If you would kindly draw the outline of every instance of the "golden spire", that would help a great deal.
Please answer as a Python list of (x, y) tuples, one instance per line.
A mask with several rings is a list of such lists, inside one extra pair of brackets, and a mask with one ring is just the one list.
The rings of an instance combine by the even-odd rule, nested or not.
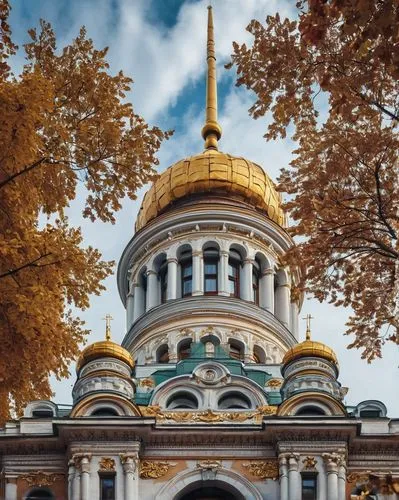
[(214, 37), (213, 22), (212, 7), (208, 5), (208, 19), (207, 42), (207, 76), (206, 99), (206, 115), (205, 124), (202, 130), (202, 136), (205, 141), (205, 149), (218, 149), (218, 141), (222, 135), (222, 130), (217, 120), (217, 91), (216, 68), (216, 61)]
[(110, 341), (111, 339), (111, 320), (113, 320), (112, 316), (109, 314), (108, 314), (103, 318), (102, 319), (106, 321), (106, 333), (105, 335), (106, 341)]
[(307, 314), (307, 316), (302, 319), (305, 319), (307, 322), (306, 335), (306, 339), (307, 341), (311, 339), (311, 332), (310, 325), (311, 319), (315, 319), (310, 315), (312, 314)]

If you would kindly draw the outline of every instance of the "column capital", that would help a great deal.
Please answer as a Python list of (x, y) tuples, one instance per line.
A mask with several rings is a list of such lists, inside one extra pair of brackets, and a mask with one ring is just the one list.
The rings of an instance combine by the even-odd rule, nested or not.
[(327, 474), (332, 473), (338, 474), (338, 467), (342, 461), (343, 457), (341, 454), (335, 453), (323, 453), (322, 456), (323, 459), (326, 467)]
[(156, 277), (157, 273), (155, 270), (150, 269), (146, 271), (146, 275), (147, 277), (151, 275), (155, 275)]
[(219, 251), (220, 255), (221, 256), (226, 257), (230, 257), (228, 256), (230, 255), (228, 250), (221, 250)]
[(269, 268), (264, 270), (263, 269), (262, 276), (267, 276), (274, 275), (276, 274), (274, 269), (273, 268)]
[(92, 453), (77, 453), (72, 456), (68, 463), (69, 467), (70, 466), (74, 465), (77, 470), (84, 472), (89, 472), (89, 470), (86, 470), (90, 463), (92, 457)]
[(243, 261), (244, 266), (245, 264), (249, 264), (253, 265), (255, 261), (254, 259), (247, 258), (246, 257)]
[(178, 264), (178, 259), (175, 257), (170, 257), (166, 259), (166, 261), (168, 264), (171, 263)]
[(200, 256), (199, 257), (203, 255), (203, 251), (201, 250), (193, 250), (192, 253), (192, 257), (196, 256)]
[(119, 454), (120, 460), (125, 474), (129, 473), (133, 473), (136, 471), (138, 463), (138, 454), (136, 453), (129, 453), (125, 454)]

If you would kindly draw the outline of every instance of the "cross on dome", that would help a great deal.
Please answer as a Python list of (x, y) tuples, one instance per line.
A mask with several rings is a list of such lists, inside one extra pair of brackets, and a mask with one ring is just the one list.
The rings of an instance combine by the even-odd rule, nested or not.
[(105, 337), (107, 341), (110, 341), (111, 339), (111, 320), (113, 320), (112, 316), (109, 314), (108, 314), (103, 318), (102, 319), (106, 321), (106, 330)]
[(307, 314), (306, 316), (301, 319), (307, 320), (305, 321), (307, 322), (306, 325), (307, 325), (306, 332), (306, 340), (310, 340), (311, 338), (311, 331), (310, 324), (312, 319), (314, 319), (314, 317), (310, 315), (312, 314)]

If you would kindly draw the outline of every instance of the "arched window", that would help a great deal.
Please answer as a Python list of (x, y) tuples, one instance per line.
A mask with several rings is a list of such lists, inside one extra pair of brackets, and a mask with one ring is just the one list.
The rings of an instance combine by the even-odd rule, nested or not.
[(166, 405), (167, 409), (198, 409), (198, 401), (196, 397), (192, 394), (188, 392), (179, 392), (172, 395), (168, 400)]
[(186, 250), (181, 253), (179, 262), (181, 266), (181, 277), (182, 297), (192, 296), (192, 276), (193, 272), (192, 263), (192, 254), (191, 250)]
[(90, 416), (101, 417), (109, 417), (118, 416), (118, 414), (115, 409), (108, 407), (101, 407), (103, 408), (99, 408), (92, 413), (91, 414)]
[(223, 395), (220, 399), (218, 403), (218, 409), (251, 409), (251, 403), (249, 399), (244, 395), (240, 393), (230, 393)]
[(244, 348), (239, 342), (232, 340), (229, 342), (229, 356), (233, 358), (242, 361), (244, 358)]
[(204, 265), (204, 293), (210, 295), (214, 295), (218, 293), (218, 268), (219, 252), (216, 247), (210, 247), (205, 249), (203, 253)]
[(178, 359), (181, 360), (186, 359), (190, 357), (192, 340), (190, 339), (186, 339), (179, 344), (178, 351)]
[(160, 346), (157, 351), (156, 358), (157, 363), (168, 363), (169, 361), (169, 352), (168, 345), (166, 344), (164, 344)]
[(305, 406), (297, 411), (295, 415), (296, 416), (318, 416), (325, 415), (325, 412), (321, 408), (314, 406)]
[(26, 498), (26, 500), (52, 500), (55, 498), (51, 491), (46, 488), (36, 488), (33, 490), (31, 490)]
[(255, 362), (258, 363), (262, 364), (266, 363), (266, 357), (265, 353), (263, 349), (257, 345), (255, 345), (253, 351), (253, 357)]
[(236, 297), (240, 297), (240, 274), (241, 256), (237, 250), (230, 250), (229, 256), (228, 267), (228, 290), (231, 296)]

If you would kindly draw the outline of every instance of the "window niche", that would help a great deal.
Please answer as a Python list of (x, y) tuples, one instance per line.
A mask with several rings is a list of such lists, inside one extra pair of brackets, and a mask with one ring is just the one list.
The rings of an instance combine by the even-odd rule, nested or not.
[(116, 496), (116, 492), (115, 483), (116, 476), (114, 472), (99, 472), (100, 492), (100, 500), (115, 500)]
[(317, 473), (307, 472), (302, 472), (301, 475), (302, 500), (317, 500)]
[(203, 251), (204, 271), (204, 293), (207, 295), (216, 295), (218, 292), (218, 274), (219, 254), (219, 250), (215, 247), (209, 247)]

